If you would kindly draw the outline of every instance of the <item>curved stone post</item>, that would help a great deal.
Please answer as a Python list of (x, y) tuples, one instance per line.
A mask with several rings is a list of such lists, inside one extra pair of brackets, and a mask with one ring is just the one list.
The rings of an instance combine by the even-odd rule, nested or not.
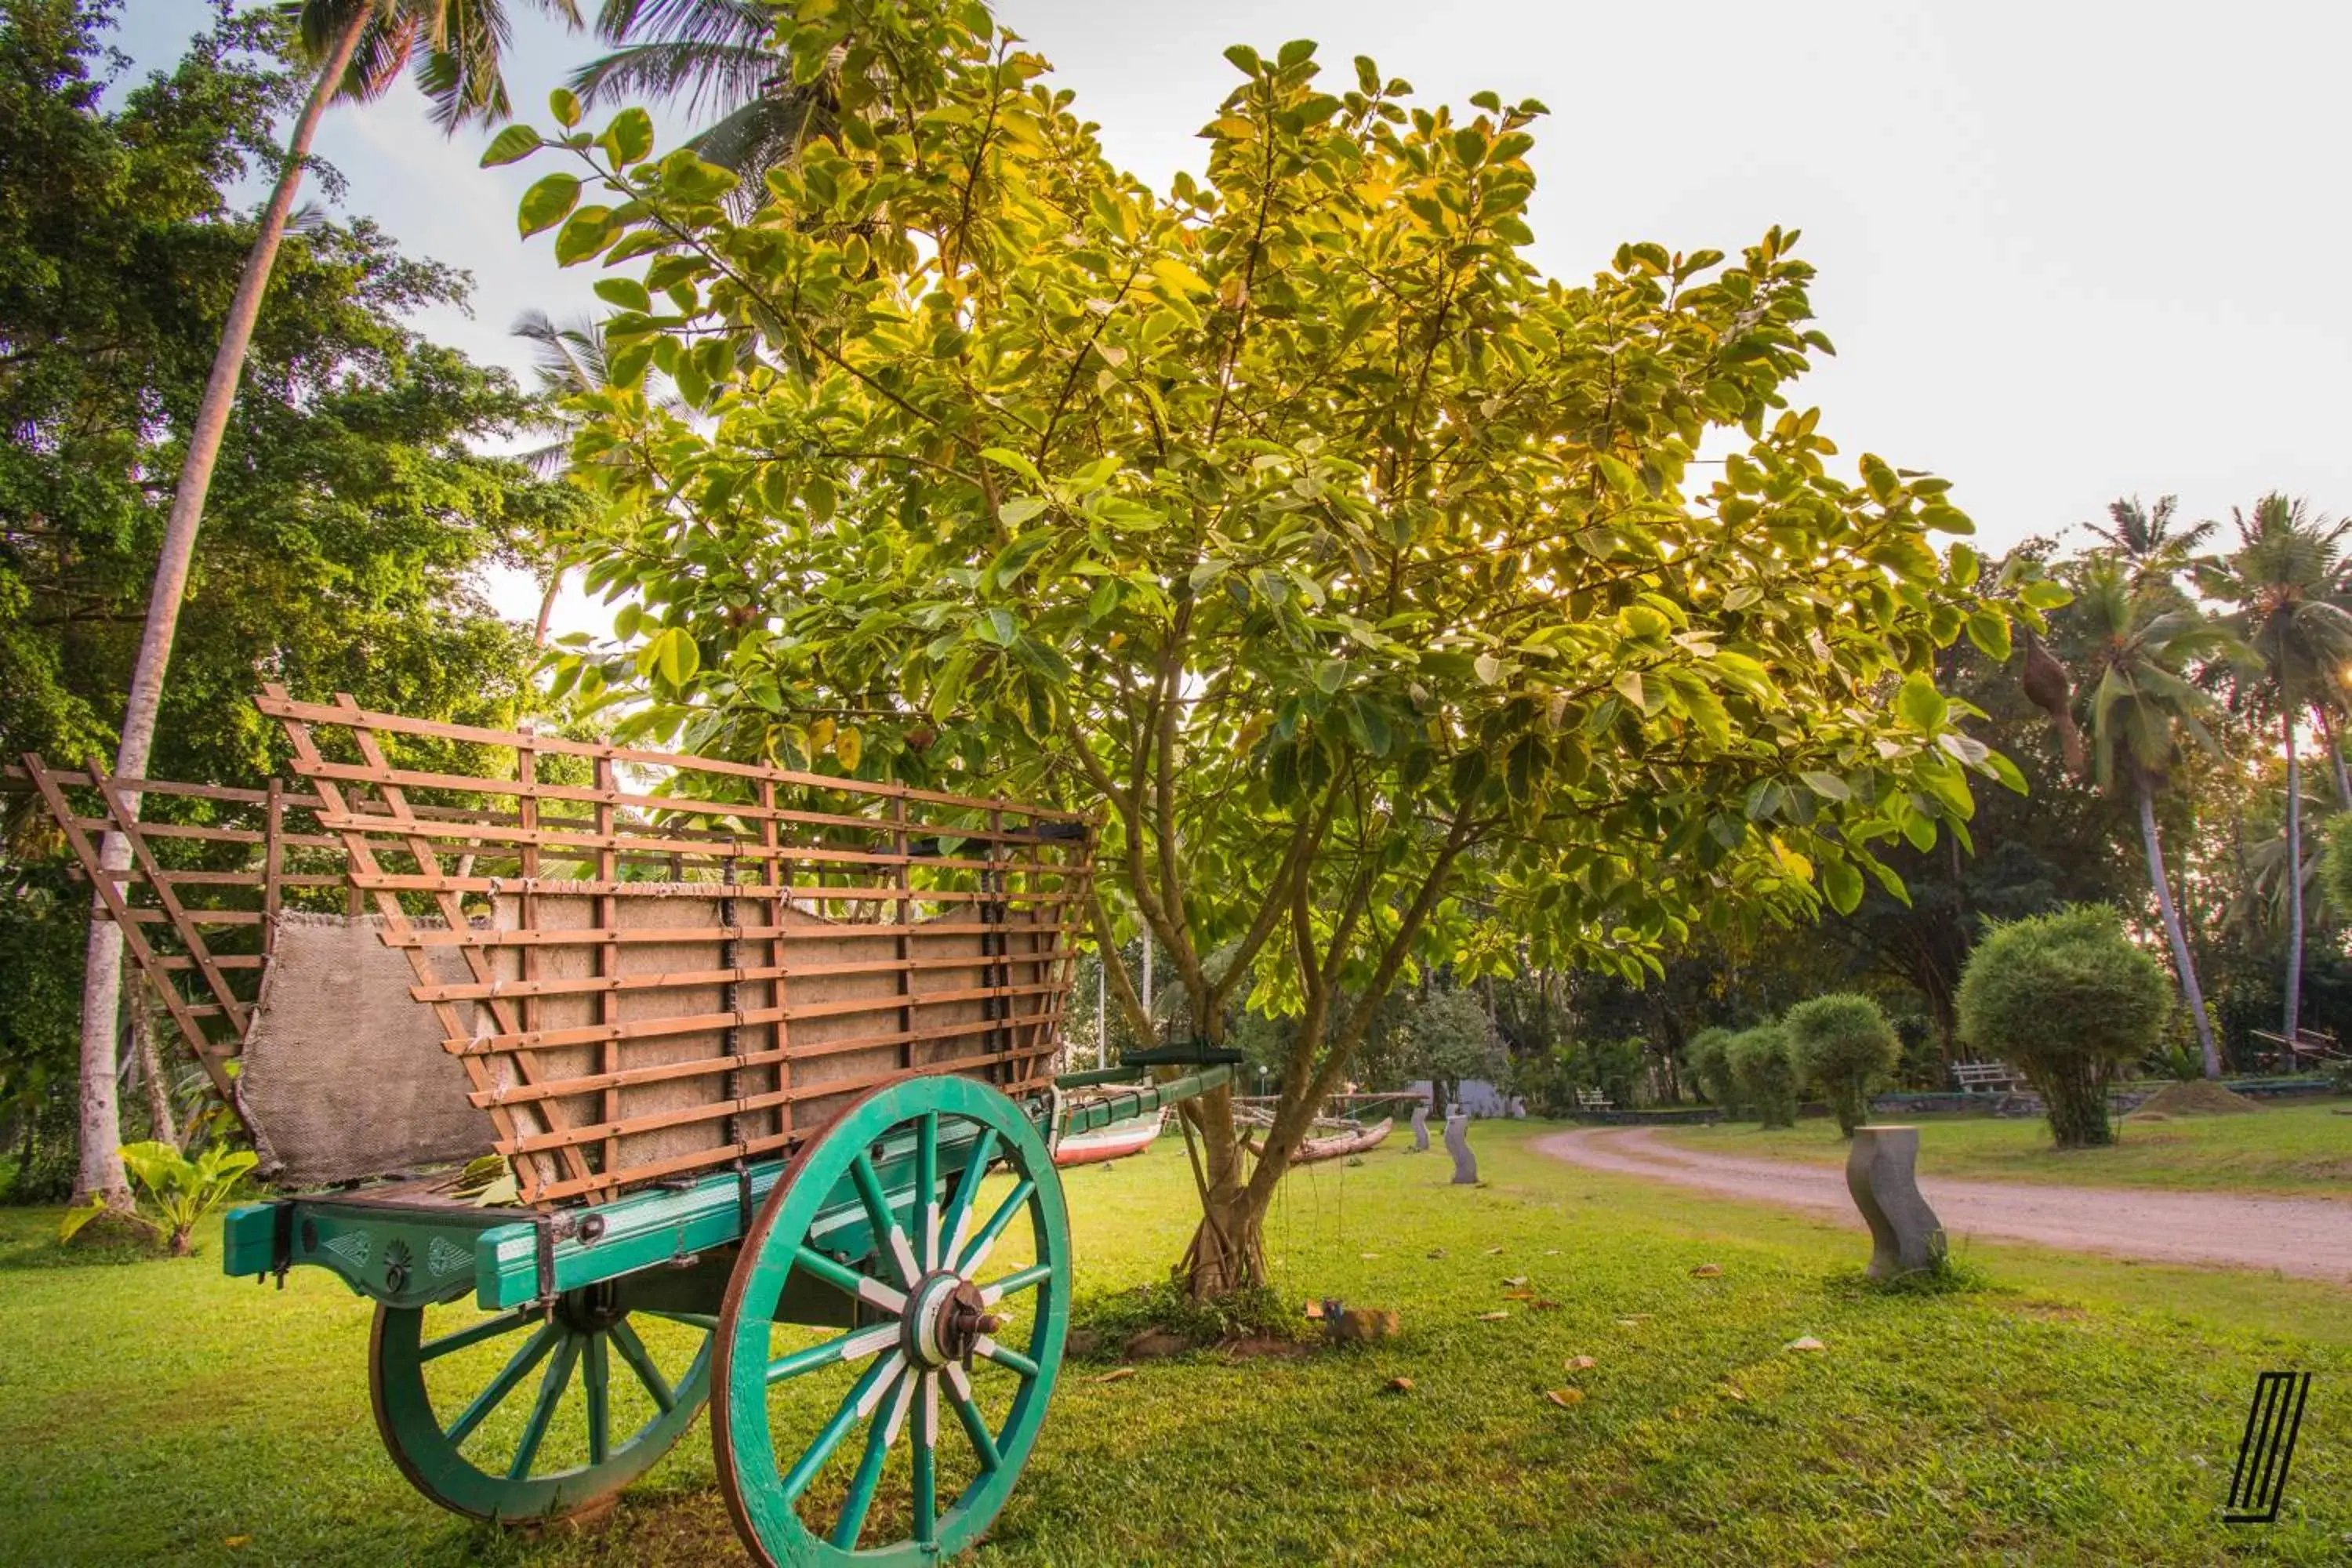
[(1867, 1272), (1873, 1279), (1886, 1279), (1919, 1270), (1941, 1268), (1947, 1254), (1947, 1238), (1940, 1222), (1916, 1185), (1916, 1164), (1920, 1131), (1915, 1126), (1861, 1127), (1854, 1133), (1846, 1166), (1848, 1189), (1873, 1234), (1874, 1250)]
[(1452, 1179), (1453, 1184), (1475, 1184), (1478, 1180), (1476, 1162), (1468, 1143), (1466, 1133), (1468, 1119), (1460, 1106), (1450, 1109), (1444, 1129), (1444, 1142), (1454, 1162), (1454, 1173)]
[(1413, 1152), (1425, 1152), (1431, 1147), (1428, 1128), (1429, 1103), (1425, 1100), (1416, 1103), (1412, 1113), (1411, 1123), (1414, 1138)]

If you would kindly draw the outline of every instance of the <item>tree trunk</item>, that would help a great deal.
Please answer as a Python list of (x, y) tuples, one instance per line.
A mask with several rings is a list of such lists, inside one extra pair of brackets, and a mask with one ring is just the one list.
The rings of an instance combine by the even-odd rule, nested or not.
[(2206, 1079), (2218, 1081), (2221, 1075), (2221, 1064), (2206, 1012), (2198, 974), (2168, 881), (2161, 850), (2154, 806), (2154, 792), (2144, 772), (2137, 779), (2141, 831), (2148, 870), (2186, 1001), (2195, 1024)]
[(1266, 1207), (1243, 1176), (1244, 1151), (1234, 1131), (1230, 1086), (1222, 1086), (1179, 1108), (1188, 1132), (1188, 1155), (1193, 1152), (1190, 1131), (1201, 1135), (1195, 1170), (1203, 1216), (1179, 1267), (1192, 1299), (1207, 1301), (1265, 1285), (1267, 1279), (1263, 1242), (1263, 1223)]
[[(319, 121), (340, 86), (374, 8), (358, 5), (317, 78), (289, 139), (288, 153), (246, 263), (189, 438), (152, 584), (146, 622), (133, 669), (113, 773), (117, 778), (143, 778), (149, 765), (161, 696), (205, 501), (265, 292)], [(80, 1067), (79, 1158), (74, 1201), (79, 1205), (96, 1196), (117, 1207), (130, 1205), (127, 1177), (119, 1154), (119, 1113), (114, 1070), (115, 1027), (121, 1001), (121, 932), (102, 915), (103, 904), (94, 893), (84, 973)], [(102, 875), (124, 871), (131, 862), (129, 844), (120, 834), (108, 833), (100, 845)], [(142, 804), (136, 794), (124, 796), (124, 810), (135, 820)]]
[(2325, 702), (2314, 704), (2322, 734), (2327, 746), (2338, 791), (2339, 804), (2346, 810), (2352, 811), (2352, 768), (2348, 768), (2334, 726), (2331, 710)]
[(151, 1137), (156, 1142), (177, 1144), (177, 1129), (170, 1100), (169, 1089), (155, 1034), (152, 1005), (145, 986), (135, 976), (130, 980), (129, 1014), (149, 1112)]
[(2298, 1039), (2304, 931), (2304, 909), (2301, 840), (2300, 773), (2295, 737), (2294, 708), (2289, 704), (2283, 722), (2286, 762), (2286, 840), (2289, 926), (2284, 989), (2284, 1033), (2291, 1049)]

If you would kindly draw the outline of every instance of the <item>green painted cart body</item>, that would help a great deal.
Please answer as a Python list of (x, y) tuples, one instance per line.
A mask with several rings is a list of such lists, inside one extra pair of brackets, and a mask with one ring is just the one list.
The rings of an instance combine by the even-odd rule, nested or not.
[[(555, 1212), (475, 1207), (404, 1184), (257, 1203), (231, 1211), (225, 1228), (225, 1272), (266, 1280), (299, 1267), (323, 1268), (378, 1305), (370, 1372), (379, 1427), (396, 1462), (426, 1496), (457, 1511), (503, 1522), (544, 1521), (600, 1507), (651, 1467), (715, 1397), (719, 1474), (751, 1546), (768, 1562), (927, 1561), (969, 1545), (1002, 1506), (1037, 1432), (1058, 1364), (1069, 1299), (1068, 1234), (1050, 1143), (1160, 1109), (1227, 1082), (1233, 1068), (1220, 1063), (1078, 1105), (1043, 1096), (1023, 1105), (966, 1078), (919, 1075), (873, 1091), (792, 1159)], [(774, 1430), (761, 1395), (770, 1384), (845, 1360), (868, 1365), (829, 1420), (800, 1433)], [(958, 1285), (1035, 1300), (1020, 1348), (951, 1322)], [(799, 1506), (808, 1484), (858, 1431), (867, 1447), (820, 1533)], [(903, 1443), (913, 1472), (896, 1543), (875, 1542), (873, 1509), (892, 1449)], [(463, 1403), (426, 1396), (422, 1371), (443, 1355), (488, 1349)], [(1027, 1217), (1032, 1261), (991, 1278), (971, 1251)], [(992, 1422), (953, 1384), (981, 1376), (975, 1362), (993, 1366), (1018, 1384), (1013, 1405)], [(979, 1467), (957, 1498), (923, 1480), (943, 1442), (967, 1444)], [(648, 1319), (681, 1326), (702, 1341), (670, 1369), (659, 1366), (636, 1324)], [(530, 1410), (509, 1449), (479, 1454), (486, 1416), (508, 1404)], [(769, 1354), (771, 1322), (840, 1331), (789, 1355)], [(634, 1386), (649, 1417), (627, 1433), (610, 1425), (614, 1384)], [(470, 1299), (478, 1319), (426, 1338), (425, 1313)], [(568, 1449), (549, 1447), (550, 1426), (566, 1415), (590, 1427)], [(975, 1155), (1013, 1191), (997, 1196), (972, 1172)], [(893, 1254), (915, 1254), (912, 1288)], [(916, 1410), (936, 1379), (931, 1409)]]

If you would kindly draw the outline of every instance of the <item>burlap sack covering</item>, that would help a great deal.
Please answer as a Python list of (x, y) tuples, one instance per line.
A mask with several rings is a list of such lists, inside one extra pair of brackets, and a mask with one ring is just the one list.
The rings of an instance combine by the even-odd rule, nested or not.
[[(923, 995), (980, 987), (985, 981), (978, 932), (930, 931), (942, 921), (969, 926), (977, 916), (961, 907), (908, 929), (909, 956), (919, 961), (971, 954), (971, 964), (914, 969), (903, 998), (896, 971), (740, 983), (735, 1003), (746, 1015), (776, 1006), (817, 1009), (814, 1016), (740, 1026), (734, 1049), (746, 1056), (789, 1048), (788, 1078), (772, 1066), (740, 1070), (735, 1090), (742, 1099), (841, 1082), (843, 1091), (741, 1113), (736, 1131), (747, 1141), (822, 1128), (865, 1086), (902, 1070), (972, 1057), (985, 1050), (990, 1025), (978, 1000), (925, 1005)], [(620, 1137), (614, 1168), (638, 1167), (730, 1147), (726, 1114), (694, 1114), (725, 1101), (723, 1072), (714, 1071), (553, 1099), (556, 1113), (567, 1129), (669, 1114), (666, 1124)], [(541, 997), (530, 1008), (525, 1026), (541, 1031), (724, 1014), (724, 990), (718, 984), (682, 984), (612, 993), (609, 1016), (595, 994)], [(727, 1049), (723, 1026), (627, 1039), (535, 1050), (530, 1058), (540, 1082), (720, 1057)], [(776, 924), (840, 931), (838, 938), (796, 938), (776, 945), (792, 969), (894, 963), (898, 949), (888, 926), (846, 925), (785, 904)], [(709, 883), (648, 884), (614, 899), (614, 925), (623, 930), (714, 931), (721, 927), (721, 898)], [(725, 967), (722, 941), (708, 936), (617, 944), (618, 973), (628, 976), (714, 971)], [(499, 979), (581, 979), (596, 974), (596, 945), (493, 949)], [(541, 931), (594, 928), (596, 899), (557, 883), (541, 883), (533, 895), (530, 925)], [(1051, 941), (1015, 926), (1007, 927), (1011, 982), (1022, 986), (1050, 979)], [(1012, 1004), (1020, 1044), (1041, 1043), (1042, 997), (1019, 997)], [(748, 893), (733, 895), (733, 920), (738, 928), (767, 924), (771, 902)], [(521, 897), (503, 892), (494, 900), (494, 926), (512, 931), (524, 925)], [(508, 1108), (522, 1137), (549, 1130), (536, 1101), (514, 1101)], [(735, 945), (738, 967), (768, 965), (770, 942), (744, 938)], [(488, 1058), (496, 1082), (519, 1084), (512, 1056)], [(528, 1155), (545, 1182), (562, 1179), (553, 1155)], [(908, 1043), (898, 1040), (908, 1017), (917, 1034), (952, 1029), (953, 1035)], [(601, 1168), (604, 1156), (601, 1139), (589, 1147)], [(478, 1016), (477, 1030), (493, 1030), (486, 1013)]]
[[(242, 1051), (238, 1094), (263, 1157), (262, 1169), (285, 1184), (305, 1185), (368, 1178), (467, 1160), (489, 1152), (496, 1132), (489, 1116), (469, 1105), (464, 1065), (446, 1049), (434, 1009), (410, 996), (416, 977), (405, 952), (383, 943), (383, 918), (286, 912), (277, 917), (273, 945)], [(468, 979), (463, 959), (452, 950), (429, 950), (445, 980)]]

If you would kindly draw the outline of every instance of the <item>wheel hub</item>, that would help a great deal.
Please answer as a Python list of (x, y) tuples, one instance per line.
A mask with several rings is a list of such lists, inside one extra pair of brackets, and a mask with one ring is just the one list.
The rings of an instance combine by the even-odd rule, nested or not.
[(910, 1293), (904, 1321), (904, 1348), (910, 1362), (933, 1369), (954, 1362), (970, 1363), (980, 1339), (1000, 1327), (1000, 1318), (990, 1311), (978, 1285), (954, 1272), (942, 1270), (923, 1278)]
[(574, 1333), (584, 1334), (606, 1331), (629, 1315), (620, 1302), (618, 1291), (611, 1280), (565, 1292), (557, 1299), (554, 1316)]

